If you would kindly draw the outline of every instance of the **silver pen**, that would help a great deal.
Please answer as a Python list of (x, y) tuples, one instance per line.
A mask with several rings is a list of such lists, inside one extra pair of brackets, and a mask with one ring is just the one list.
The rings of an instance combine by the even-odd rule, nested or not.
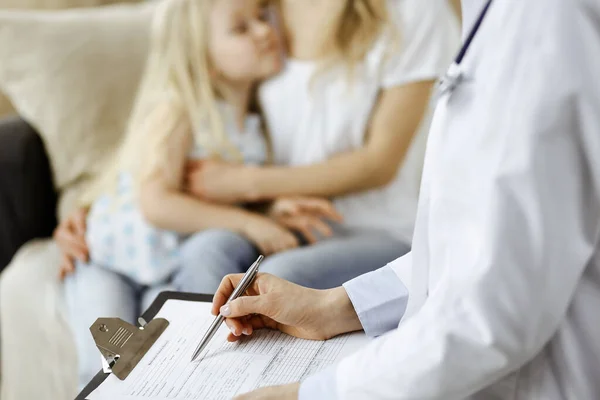
[[(260, 264), (265, 257), (260, 254), (258, 258), (247, 271), (238, 285), (230, 296), (226, 304), (227, 304), (244, 294), (257, 276)], [(218, 330), (225, 319), (220, 313), (212, 323), (197, 347), (192, 357), (191, 362), (195, 361), (201, 353)]]

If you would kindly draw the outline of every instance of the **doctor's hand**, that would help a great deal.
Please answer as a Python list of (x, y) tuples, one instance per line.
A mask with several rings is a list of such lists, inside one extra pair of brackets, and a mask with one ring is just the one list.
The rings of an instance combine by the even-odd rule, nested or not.
[(86, 228), (86, 221), (88, 209), (82, 208), (75, 211), (62, 222), (58, 226), (54, 231), (53, 236), (61, 252), (61, 260), (59, 277), (62, 281), (68, 275), (74, 272), (75, 268), (75, 261), (87, 262), (89, 258), (89, 252), (87, 244), (85, 240)]
[(296, 337), (315, 340), (325, 340), (343, 333), (361, 330), (362, 326), (346, 292), (343, 287), (327, 290), (318, 290), (305, 288), (269, 274), (259, 273), (245, 295), (226, 305), (227, 300), (242, 278), (243, 274), (228, 275), (223, 280), (214, 297), (212, 312), (215, 316), (220, 312), (226, 319), (225, 321), (232, 333), (228, 337), (228, 341), (237, 341), (243, 336), (250, 336), (257, 329), (267, 328), (277, 330)]
[(294, 400), (298, 399), (300, 383), (294, 383), (285, 385), (269, 387), (262, 388), (257, 390), (250, 393), (244, 394), (235, 398), (234, 400)]

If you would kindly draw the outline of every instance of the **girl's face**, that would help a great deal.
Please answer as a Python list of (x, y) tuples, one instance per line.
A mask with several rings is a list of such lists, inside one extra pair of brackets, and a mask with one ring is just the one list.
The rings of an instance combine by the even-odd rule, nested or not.
[(272, 23), (267, 1), (261, 0), (215, 0), (212, 9), (209, 31), (209, 52), (212, 65), (219, 77), (231, 83), (248, 83), (266, 78), (278, 72), (282, 64), (282, 57), (279, 38)]

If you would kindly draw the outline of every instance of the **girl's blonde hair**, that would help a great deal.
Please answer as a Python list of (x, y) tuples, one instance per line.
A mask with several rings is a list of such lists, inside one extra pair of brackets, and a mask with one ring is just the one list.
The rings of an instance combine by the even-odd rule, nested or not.
[[(151, 30), (149, 54), (144, 73), (121, 148), (99, 182), (81, 201), (87, 206), (99, 195), (106, 192), (110, 185), (115, 186), (119, 172), (124, 170), (130, 172), (137, 184), (164, 167), (167, 162), (167, 138), (183, 123), (188, 124), (194, 135), (194, 142), (211, 154), (218, 155), (229, 152), (234, 158), (239, 158), (239, 153), (227, 138), (221, 116), (217, 106), (217, 93), (211, 74), (208, 46), (211, 7), (215, 0), (162, 0), (155, 9)], [(160, 108), (169, 112), (157, 113), (164, 118), (152, 118)]]

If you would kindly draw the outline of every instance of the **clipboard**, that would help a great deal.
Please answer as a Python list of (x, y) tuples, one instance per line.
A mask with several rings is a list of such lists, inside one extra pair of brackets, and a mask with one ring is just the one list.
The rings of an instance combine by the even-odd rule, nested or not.
[[(178, 300), (198, 302), (212, 302), (214, 296), (212, 295), (166, 291), (159, 294), (148, 309), (142, 314), (141, 318), (146, 321), (150, 322), (160, 310), (167, 300)], [(110, 374), (100, 370), (96, 375), (77, 396), (75, 400), (85, 400), (93, 391), (99, 387)]]

